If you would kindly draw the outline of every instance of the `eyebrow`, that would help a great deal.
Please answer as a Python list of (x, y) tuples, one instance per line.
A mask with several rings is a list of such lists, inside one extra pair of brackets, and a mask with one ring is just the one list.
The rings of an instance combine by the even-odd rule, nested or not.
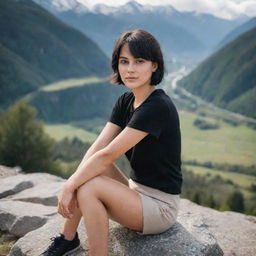
[[(119, 56), (119, 58), (128, 59), (128, 58), (123, 56)], [(142, 59), (142, 57), (137, 57), (139, 58), (133, 58), (136, 59)]]

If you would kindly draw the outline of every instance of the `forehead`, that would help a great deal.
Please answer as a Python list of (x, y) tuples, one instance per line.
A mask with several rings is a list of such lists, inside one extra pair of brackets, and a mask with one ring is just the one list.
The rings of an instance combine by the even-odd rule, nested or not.
[(128, 44), (124, 44), (121, 48), (120, 52), (120, 56), (118, 57), (133, 57), (130, 51)]

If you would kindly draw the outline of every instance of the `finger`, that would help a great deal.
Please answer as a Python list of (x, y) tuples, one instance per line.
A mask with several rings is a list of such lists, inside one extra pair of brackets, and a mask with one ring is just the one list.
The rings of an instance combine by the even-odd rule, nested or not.
[(69, 206), (63, 205), (62, 210), (63, 208), (63, 212), (65, 216), (65, 218), (71, 218), (71, 214), (72, 215), (68, 207)]
[(68, 218), (67, 214), (64, 207), (63, 206), (63, 205), (60, 201), (59, 206), (59, 212), (64, 218)]
[(57, 212), (62, 215), (61, 206), (60, 208), (60, 203), (58, 201)]

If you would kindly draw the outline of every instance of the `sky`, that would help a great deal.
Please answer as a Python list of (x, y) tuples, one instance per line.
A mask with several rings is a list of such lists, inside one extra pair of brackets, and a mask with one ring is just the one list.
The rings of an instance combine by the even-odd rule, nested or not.
[[(256, 0), (135, 0), (140, 4), (163, 5), (170, 4), (176, 9), (180, 11), (195, 11), (201, 13), (209, 13), (222, 18), (228, 19), (232, 19), (242, 14), (244, 14), (250, 17), (256, 16)], [(99, 3), (103, 3), (107, 5), (113, 6), (117, 6), (122, 5), (130, 0), (78, 0), (79, 2), (88, 4), (92, 6)]]

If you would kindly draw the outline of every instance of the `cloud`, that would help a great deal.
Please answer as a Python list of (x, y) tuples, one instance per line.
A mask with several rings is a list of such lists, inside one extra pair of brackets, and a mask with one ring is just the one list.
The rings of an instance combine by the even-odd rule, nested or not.
[(244, 14), (250, 16), (256, 16), (256, 1), (254, 0), (242, 0), (244, 1), (238, 0), (185, 0), (179, 1), (181, 0), (170, 0), (169, 2), (177, 9), (181, 11), (194, 11), (206, 13), (210, 13), (219, 17), (230, 19), (234, 18), (242, 14)]
[[(244, 14), (251, 17), (256, 15), (256, 0), (135, 0), (140, 4), (163, 5), (170, 4), (175, 8), (180, 11), (195, 11), (201, 13), (209, 13), (219, 17), (227, 19), (231, 19), (236, 17), (242, 14)], [(83, 2), (87, 5), (94, 5), (99, 3), (103, 3), (107, 5), (114, 6), (123, 5), (130, 0), (110, 0), (106, 1), (102, 0), (78, 0), (79, 2)]]

